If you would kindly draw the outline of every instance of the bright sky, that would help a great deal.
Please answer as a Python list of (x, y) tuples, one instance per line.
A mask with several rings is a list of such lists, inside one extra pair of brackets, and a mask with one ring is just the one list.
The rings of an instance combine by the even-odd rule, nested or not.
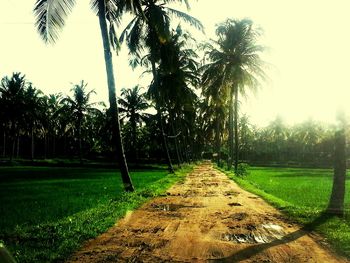
[[(291, 1), (271, 0), (199, 0), (191, 2), (190, 14), (201, 20), (206, 27), (206, 36), (198, 34), (197, 39), (214, 38), (215, 24), (221, 22), (227, 18), (241, 18), (248, 17), (265, 30), (263, 43), (271, 48), (265, 59), (277, 68), (270, 73), (271, 83), (264, 85), (256, 97), (252, 96), (244, 102), (243, 111), (250, 115), (253, 122), (259, 125), (264, 125), (279, 115), (289, 123), (299, 122), (311, 118), (330, 122), (334, 121), (336, 109), (341, 105), (350, 114), (350, 72), (348, 64), (350, 60), (350, 37), (349, 33), (350, 17), (347, 13), (350, 9), (350, 0), (295, 0)], [(88, 87), (97, 91), (96, 100), (103, 100), (107, 102), (107, 90), (101, 38), (97, 18), (90, 9), (88, 0), (78, 1), (63, 30), (60, 38), (54, 46), (46, 46), (39, 37), (34, 26), (34, 19), (32, 12), (34, 1), (12, 0), (0, 0), (0, 78), (15, 71), (21, 71), (37, 87), (47, 94), (61, 92), (68, 95), (73, 83), (77, 83), (83, 79), (89, 83)], [(117, 80), (117, 89), (131, 87), (139, 83), (146, 85), (148, 80), (139, 78), (140, 71), (133, 72), (128, 65), (127, 51), (124, 47), (121, 54), (113, 59)]]

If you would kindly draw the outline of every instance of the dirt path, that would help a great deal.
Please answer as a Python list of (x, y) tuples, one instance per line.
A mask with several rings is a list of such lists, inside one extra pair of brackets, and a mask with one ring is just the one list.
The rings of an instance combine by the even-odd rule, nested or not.
[(97, 238), (86, 243), (82, 249), (72, 256), (70, 262), (237, 262), (348, 262), (335, 255), (323, 246), (319, 245), (323, 240), (313, 235), (312, 237), (304, 231), (297, 225), (286, 222), (281, 213), (258, 197), (241, 189), (225, 175), (213, 169), (210, 164), (204, 164), (197, 167), (186, 179), (184, 183), (173, 186), (168, 192), (166, 197), (157, 198), (150, 201), (137, 210), (129, 214), (108, 231)]

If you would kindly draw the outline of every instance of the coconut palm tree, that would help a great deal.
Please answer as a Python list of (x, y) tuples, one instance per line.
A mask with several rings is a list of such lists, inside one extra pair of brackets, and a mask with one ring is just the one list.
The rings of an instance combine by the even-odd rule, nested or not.
[(86, 115), (94, 112), (99, 111), (94, 106), (102, 103), (90, 103), (90, 98), (92, 94), (96, 94), (94, 90), (86, 91), (87, 84), (82, 80), (80, 84), (77, 84), (70, 90), (74, 92), (73, 98), (67, 97), (62, 100), (62, 103), (65, 103), (70, 113), (70, 118), (73, 120), (76, 132), (76, 138), (78, 139), (78, 143), (79, 157), (81, 163), (82, 161), (82, 125)]
[[(229, 98), (229, 142), (231, 159), (234, 153), (235, 158), (234, 167), (237, 172), (239, 143), (238, 138), (238, 99), (239, 93), (244, 94), (247, 88), (254, 91), (259, 85), (260, 80), (267, 78), (263, 69), (264, 63), (259, 55), (264, 51), (264, 47), (256, 43), (261, 35), (261, 30), (254, 28), (252, 21), (247, 19), (237, 20), (228, 19), (217, 26), (216, 33), (218, 40), (208, 43), (204, 45), (205, 53), (210, 62), (202, 67), (203, 75), (203, 84), (206, 86), (212, 86), (218, 88), (218, 93)], [(231, 166), (232, 158), (229, 162), (229, 167)], [(235, 140), (235, 144), (233, 144), (233, 136)]]
[(137, 125), (142, 123), (147, 116), (144, 112), (149, 106), (145, 97), (145, 93), (141, 94), (141, 88), (138, 86), (136, 86), (131, 89), (122, 89), (121, 96), (118, 100), (120, 106), (119, 110), (121, 114), (125, 113), (125, 117), (129, 120), (131, 126), (132, 136), (132, 154), (136, 161), (137, 159)]
[(51, 142), (51, 150), (48, 151), (52, 157), (56, 156), (56, 142), (59, 137), (63, 137), (64, 133), (61, 128), (62, 124), (62, 119), (61, 121), (60, 115), (64, 114), (61, 109), (62, 105), (62, 93), (57, 93), (55, 94), (49, 94), (48, 96), (44, 96), (43, 101), (45, 110), (41, 117), (41, 121), (43, 125), (44, 143), (45, 145), (44, 154), (46, 157), (47, 146), (46, 148), (47, 142)]
[[(134, 57), (133, 61), (133, 65), (141, 64), (142, 65), (150, 65), (153, 78), (153, 80), (149, 88), (154, 90), (153, 94), (153, 98), (155, 102), (162, 140), (164, 150), (165, 150), (169, 171), (173, 173), (173, 169), (164, 130), (163, 116), (163, 110), (164, 104), (162, 96), (158, 91), (160, 91), (160, 80), (159, 73), (157, 69), (157, 64), (160, 64), (164, 56), (162, 56), (161, 51), (167, 43), (171, 40), (170, 19), (171, 14), (189, 23), (198, 29), (203, 30), (203, 27), (200, 21), (187, 14), (168, 7), (165, 5), (171, 2), (179, 2), (179, 0), (164, 1), (151, 0), (142, 2), (142, 12), (139, 12), (130, 22), (122, 33), (120, 39), (122, 43), (125, 39), (130, 51), (130, 54)], [(147, 59), (141, 59), (141, 53), (146, 51), (147, 55), (143, 58)], [(184, 1), (188, 5), (188, 1)]]
[(16, 140), (17, 142), (17, 149), (19, 149), (19, 137), (21, 128), (25, 122), (23, 121), (24, 117), (25, 109), (25, 101), (24, 96), (27, 83), (25, 79), (25, 76), (20, 73), (13, 73), (11, 78), (7, 76), (2, 78), (0, 86), (0, 91), (2, 99), (2, 105), (3, 109), (6, 113), (5, 120), (8, 124), (9, 133), (8, 133), (10, 141), (12, 148), (10, 152), (10, 161), (13, 157), (15, 152)]
[(196, 103), (198, 98), (193, 89), (199, 83), (198, 64), (196, 60), (198, 56), (189, 43), (195, 42), (186, 31), (184, 33), (179, 25), (176, 30), (173, 30), (170, 40), (162, 45), (160, 52), (161, 59), (158, 67), (159, 83), (158, 87), (154, 85), (149, 89), (148, 93), (154, 100), (157, 94), (160, 95), (162, 105), (169, 115), (168, 120), (172, 134), (171, 138), (173, 138), (178, 163), (179, 167), (181, 163), (181, 142), (184, 140), (184, 136), (193, 138), (193, 131), (195, 119)]
[[(122, 180), (126, 191), (134, 191), (127, 164), (124, 152), (120, 129), (119, 116), (115, 92), (115, 83), (112, 59), (111, 46), (117, 49), (118, 45), (115, 28), (124, 10), (140, 10), (140, 2), (132, 0), (92, 0), (92, 7), (98, 16), (104, 51), (104, 55), (107, 79), (111, 117), (112, 133), (112, 139), (118, 151), (119, 162), (121, 171)], [(58, 39), (60, 30), (64, 27), (66, 17), (71, 11), (76, 1), (74, 0), (58, 0), (54, 1), (48, 0), (37, 0), (34, 7), (34, 12), (36, 19), (36, 26), (40, 35), (43, 39), (45, 43), (53, 43)], [(109, 24), (109, 31), (108, 29), (107, 20)]]
[(42, 126), (41, 120), (40, 116), (43, 112), (45, 110), (43, 101), (42, 92), (34, 87), (30, 82), (28, 86), (24, 92), (24, 119), (26, 123), (31, 140), (31, 147), (30, 155), (32, 160), (34, 159), (35, 141), (35, 134)]

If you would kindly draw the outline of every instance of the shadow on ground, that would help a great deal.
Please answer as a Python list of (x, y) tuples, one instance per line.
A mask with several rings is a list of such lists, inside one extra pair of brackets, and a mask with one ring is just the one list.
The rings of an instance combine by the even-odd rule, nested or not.
[(280, 239), (275, 240), (269, 243), (260, 244), (251, 246), (241, 250), (227, 257), (210, 260), (209, 262), (237, 262), (250, 259), (251, 258), (265, 250), (266, 250), (275, 246), (286, 244), (295, 240), (305, 235), (306, 235), (312, 231), (318, 226), (324, 223), (330, 219), (335, 216), (326, 213), (322, 213), (321, 215), (311, 222), (305, 225), (300, 229), (287, 235)]

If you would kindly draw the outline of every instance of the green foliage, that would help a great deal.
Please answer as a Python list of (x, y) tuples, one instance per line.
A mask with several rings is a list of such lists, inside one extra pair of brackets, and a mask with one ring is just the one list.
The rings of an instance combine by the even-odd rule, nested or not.
[(249, 168), (250, 168), (249, 164), (245, 163), (239, 163), (237, 169), (236, 173), (234, 173), (238, 176), (243, 177), (249, 175)]
[(1, 177), (0, 192), (1, 208), (0, 214), (5, 216), (1, 216), (0, 227), (0, 238), (19, 262), (49, 262), (63, 260), (86, 240), (92, 238), (105, 231), (129, 211), (135, 209), (150, 198), (161, 195), (174, 183), (180, 180), (193, 168), (188, 164), (174, 174), (168, 174), (163, 170), (152, 170), (132, 171), (131, 175), (137, 191), (133, 193), (124, 193), (120, 177), (115, 170), (100, 169), (62, 168), (47, 168), (21, 167), (1, 168), (0, 179)]
[[(249, 169), (249, 174), (244, 179), (236, 176), (231, 172), (223, 171), (231, 178), (243, 188), (260, 196), (268, 202), (281, 210), (292, 220), (304, 224), (309, 230), (315, 230), (323, 235), (332, 245), (336, 250), (350, 258), (350, 214), (347, 210), (344, 218), (329, 216), (323, 213), (327, 207), (330, 196), (332, 184), (332, 171), (329, 169), (309, 169), (287, 168), (258, 168), (254, 167)], [(350, 180), (347, 180), (347, 191), (345, 201), (345, 207), (349, 207), (350, 203)], [(349, 172), (346, 178), (350, 178)]]

